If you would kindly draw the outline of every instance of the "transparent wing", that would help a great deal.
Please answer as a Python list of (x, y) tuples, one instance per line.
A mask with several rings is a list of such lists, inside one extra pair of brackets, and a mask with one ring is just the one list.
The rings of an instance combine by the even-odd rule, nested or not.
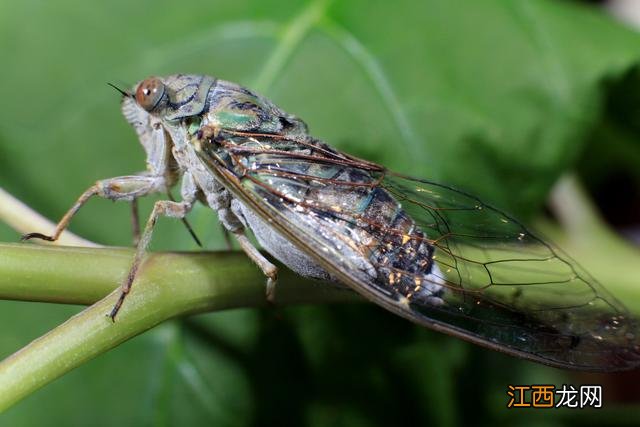
[(333, 276), (374, 302), (412, 321), (503, 352), (555, 366), (599, 371), (629, 369), (640, 365), (640, 352), (635, 323), (624, 307), (572, 260), (530, 232), (517, 221), (471, 196), (443, 185), (393, 174), (376, 165), (352, 158), (318, 142), (306, 143), (261, 135), (249, 137), (228, 137), (221, 146), (205, 146), (200, 153), (202, 159), (236, 197), (273, 228), (316, 261)]
[(434, 255), (442, 273), (440, 277), (448, 291), (445, 305), (435, 308), (412, 303), (411, 308), (420, 314), (465, 330), (493, 344), (530, 353), (548, 363), (597, 370), (620, 369), (635, 367), (640, 363), (636, 321), (632, 319), (623, 305), (612, 296), (592, 277), (567, 255), (535, 235), (514, 219), (474, 197), (441, 184), (391, 174), (387, 174), (382, 184), (401, 204), (432, 240), (436, 250)]

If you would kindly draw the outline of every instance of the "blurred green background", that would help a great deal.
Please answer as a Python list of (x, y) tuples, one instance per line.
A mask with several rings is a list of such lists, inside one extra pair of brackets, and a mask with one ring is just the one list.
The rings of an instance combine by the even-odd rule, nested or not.
[[(119, 112), (119, 95), (105, 83), (128, 86), (145, 77), (179, 72), (209, 74), (254, 88), (307, 121), (314, 135), (345, 151), (412, 175), (442, 181), (466, 189), (527, 220), (540, 215), (552, 184), (566, 171), (577, 170), (600, 208), (615, 227), (640, 225), (639, 73), (640, 35), (592, 5), (567, 0), (395, 1), (210, 1), (11, 2), (0, 0), (0, 92), (0, 185), (44, 215), (57, 220), (82, 191), (98, 179), (144, 170), (143, 151)], [(591, 375), (570, 373), (507, 357), (412, 325), (371, 305), (347, 305), (266, 310), (241, 310), (205, 315), (165, 324), (101, 356), (27, 398), (0, 417), (1, 426), (62, 425), (133, 426), (196, 425), (237, 426), (252, 425), (369, 426), (396, 425), (492, 425), (499, 423), (530, 425), (633, 425), (640, 421), (640, 374)], [(507, 384), (604, 384), (604, 410), (507, 410)], [(1, 301), (0, 306), (0, 356), (5, 357), (81, 309), (77, 307)], [(131, 241), (128, 205), (93, 199), (72, 222), (71, 230), (101, 244), (127, 246)], [(154, 250), (197, 250), (180, 223), (162, 219), (152, 245)], [(215, 214), (200, 206), (190, 219), (209, 250), (225, 248)], [(0, 222), (0, 240), (14, 242), (20, 235)], [(153, 201), (142, 202), (144, 215)]]

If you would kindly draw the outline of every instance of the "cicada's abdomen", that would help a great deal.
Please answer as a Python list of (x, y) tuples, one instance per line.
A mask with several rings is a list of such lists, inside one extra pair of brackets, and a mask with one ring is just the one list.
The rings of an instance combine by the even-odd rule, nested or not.
[(366, 256), (375, 267), (378, 274), (378, 281), (391, 287), (410, 300), (418, 299), (433, 304), (439, 304), (443, 302), (439, 297), (442, 292), (442, 279), (438, 269), (434, 264), (433, 256), (434, 248), (428, 241), (423, 231), (419, 229), (412, 218), (404, 211), (399, 203), (386, 191), (379, 187), (374, 187), (359, 205), (361, 229), (367, 231), (372, 241), (365, 247), (368, 252)]

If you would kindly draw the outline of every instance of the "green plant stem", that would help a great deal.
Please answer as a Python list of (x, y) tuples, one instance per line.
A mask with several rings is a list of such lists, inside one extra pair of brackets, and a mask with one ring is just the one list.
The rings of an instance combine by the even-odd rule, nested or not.
[[(119, 289), (114, 289), (127, 273), (132, 254), (129, 249), (95, 248), (48, 247), (27, 244), (0, 244), (0, 298), (8, 299), (86, 304), (94, 304), (0, 363), (0, 412), (49, 382), (96, 356), (168, 319), (183, 315), (239, 307), (252, 307), (265, 306), (265, 279), (259, 270), (241, 253), (154, 253), (149, 255), (142, 266), (132, 290), (114, 324), (107, 316), (118, 296)], [(277, 291), (277, 304), (311, 303), (356, 300), (354, 293), (329, 286), (319, 286), (283, 269)]]
[(599, 241), (601, 237), (609, 240), (618, 238), (612, 230), (605, 224), (604, 220), (593, 203), (589, 198), (578, 178), (572, 174), (566, 174), (558, 180), (551, 193), (549, 199), (549, 204), (552, 210), (566, 234), (567, 237), (578, 242), (582, 241), (587, 242)]

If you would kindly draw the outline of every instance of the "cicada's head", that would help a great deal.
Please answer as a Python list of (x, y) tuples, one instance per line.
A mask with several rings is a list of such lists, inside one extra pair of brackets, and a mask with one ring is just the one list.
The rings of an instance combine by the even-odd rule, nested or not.
[(208, 93), (214, 82), (214, 78), (205, 76), (177, 74), (165, 77), (150, 77), (134, 85), (130, 92), (120, 91), (123, 95), (122, 112), (126, 119), (134, 128), (149, 158), (158, 152), (158, 146), (168, 142), (167, 138), (176, 139), (172, 130), (179, 128), (184, 119), (201, 114), (206, 107)]
[(178, 74), (165, 77), (150, 77), (140, 82), (134, 86), (131, 98), (142, 110), (163, 120), (177, 120), (202, 113), (205, 108), (208, 94), (215, 81), (212, 77), (199, 75)]

